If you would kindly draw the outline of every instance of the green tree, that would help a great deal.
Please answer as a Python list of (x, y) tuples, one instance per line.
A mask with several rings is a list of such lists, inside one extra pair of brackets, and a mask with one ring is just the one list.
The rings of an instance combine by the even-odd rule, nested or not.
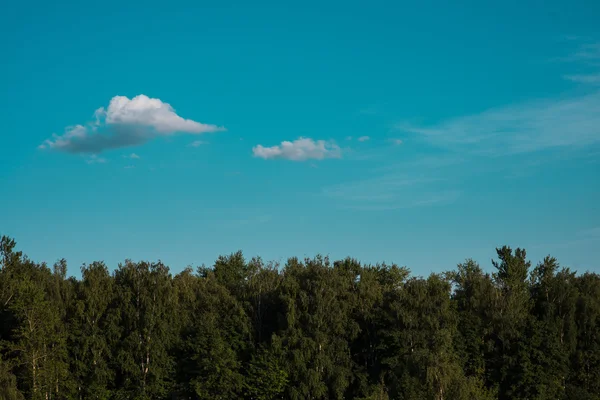
[(24, 398), (23, 394), (18, 390), (17, 385), (17, 381), (16, 377), (12, 372), (9, 363), (3, 360), (0, 355), (0, 400), (23, 400)]
[(92, 399), (108, 399), (110, 395), (110, 387), (114, 378), (114, 374), (110, 367), (112, 353), (109, 344), (117, 333), (110, 321), (110, 307), (114, 301), (113, 280), (105, 264), (101, 262), (95, 262), (87, 266), (81, 266), (82, 280), (76, 285), (76, 298), (71, 309), (71, 335), (70, 342), (72, 370), (77, 381), (77, 393), (79, 398)]
[(346, 275), (340, 270), (330, 268), (329, 260), (318, 256), (314, 259), (307, 259), (303, 265), (296, 259), (289, 260), (283, 273), (285, 278), (280, 292), (286, 309), (284, 327), (280, 334), (287, 353), (287, 363), (290, 380), (287, 396), (292, 399), (302, 399), (342, 398), (351, 381), (352, 375), (352, 362), (349, 343), (358, 333), (358, 325), (350, 317), (352, 311), (354, 279), (353, 275)]
[(114, 395), (118, 398), (143, 399), (163, 398), (171, 391), (173, 366), (174, 361), (169, 353), (170, 347), (173, 343), (173, 325), (171, 321), (174, 316), (172, 312), (175, 303), (171, 276), (167, 267), (161, 263), (135, 262), (128, 261), (115, 272), (115, 280), (117, 301), (115, 309), (119, 314), (120, 335), (117, 342), (111, 344), (116, 350), (115, 365), (117, 369), (117, 384), (119, 388)]
[(577, 335), (576, 346), (571, 358), (571, 371), (568, 386), (569, 397), (574, 398), (578, 396), (595, 400), (600, 399), (600, 275), (592, 273), (586, 273), (576, 279), (576, 284), (579, 295), (577, 301), (575, 319), (577, 327)]
[(250, 324), (242, 306), (218, 280), (211, 271), (201, 270), (201, 278), (195, 278), (188, 273), (179, 280), (179, 284), (187, 286), (181, 289), (185, 296), (180, 307), (184, 304), (186, 308), (193, 316), (182, 329), (182, 340), (179, 345), (179, 352), (182, 356), (178, 366), (177, 379), (184, 383), (180, 390), (186, 395), (199, 399), (224, 399), (237, 398), (242, 394), (244, 383), (242, 372), (242, 360), (251, 340)]
[(499, 399), (522, 399), (531, 398), (532, 394), (531, 383), (536, 372), (531, 358), (531, 347), (526, 330), (530, 321), (531, 302), (527, 278), (531, 264), (526, 258), (526, 250), (518, 248), (514, 251), (507, 246), (497, 249), (498, 261), (491, 260), (496, 271), (493, 277), (498, 290), (494, 307), (494, 323), (493, 337), (495, 344), (494, 351), (490, 356), (491, 360), (488, 364), (494, 380), (499, 386)]
[(261, 348), (257, 351), (248, 364), (246, 373), (247, 377), (245, 383), (246, 394), (252, 399), (261, 400), (273, 400), (281, 397), (288, 384), (288, 374), (282, 366), (282, 359), (280, 350), (280, 346), (276, 345), (269, 349), (265, 348)]

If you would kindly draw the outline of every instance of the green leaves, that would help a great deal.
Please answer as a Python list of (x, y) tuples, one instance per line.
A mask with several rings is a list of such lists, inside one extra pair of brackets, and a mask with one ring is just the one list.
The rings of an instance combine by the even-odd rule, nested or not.
[(250, 398), (258, 400), (271, 400), (280, 398), (288, 384), (288, 374), (283, 368), (280, 356), (274, 354), (277, 350), (273, 350), (266, 348), (261, 348), (256, 353), (248, 364), (246, 372), (247, 377), (244, 385), (247, 394)]

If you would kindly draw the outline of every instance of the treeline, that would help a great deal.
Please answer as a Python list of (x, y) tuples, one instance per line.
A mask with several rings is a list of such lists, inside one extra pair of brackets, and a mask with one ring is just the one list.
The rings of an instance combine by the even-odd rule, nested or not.
[(522, 249), (498, 248), (491, 275), (469, 260), (452, 271), (423, 278), (410, 276), (408, 269), (392, 265), (362, 265), (351, 258), (331, 263), (325, 256), (301, 261), (292, 257), (282, 268), (254, 259), (246, 261), (240, 252), (218, 259), (212, 268), (187, 269), (173, 276), (164, 264), (126, 261), (112, 272), (100, 261), (81, 267), (81, 279), (67, 277), (64, 259), (52, 267), (34, 262), (16, 250), (14, 240), (3, 236), (0, 248), (0, 399), (295, 399), (460, 399), (569, 399), (573, 400), (600, 399), (600, 275), (592, 273), (578, 275), (548, 257), (533, 268)]

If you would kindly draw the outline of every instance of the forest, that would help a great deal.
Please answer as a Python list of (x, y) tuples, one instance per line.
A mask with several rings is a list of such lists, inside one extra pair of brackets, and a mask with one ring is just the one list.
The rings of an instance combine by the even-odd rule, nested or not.
[(469, 259), (444, 273), (413, 277), (407, 268), (392, 264), (366, 265), (352, 258), (335, 261), (321, 255), (310, 259), (289, 258), (284, 265), (264, 262), (259, 258), (245, 259), (241, 252), (219, 257), (211, 267), (188, 268), (174, 275), (164, 263), (126, 260), (113, 271), (100, 261), (81, 266), (80, 278), (68, 276), (64, 258), (51, 266), (33, 261), (18, 250), (14, 240), (3, 235), (0, 246), (0, 399), (112, 399), (116, 400), (185, 399), (369, 399), (442, 400), (541, 399), (600, 400), (600, 274), (572, 271), (550, 256), (533, 265), (522, 248), (497, 247), (489, 265), (481, 266)]

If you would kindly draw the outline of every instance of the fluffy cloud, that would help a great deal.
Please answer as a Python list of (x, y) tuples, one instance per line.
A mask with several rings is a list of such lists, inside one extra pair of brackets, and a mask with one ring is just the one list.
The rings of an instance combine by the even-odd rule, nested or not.
[(315, 140), (302, 137), (292, 142), (288, 141), (284, 141), (279, 145), (268, 147), (258, 145), (253, 148), (253, 156), (265, 159), (285, 159), (295, 161), (302, 161), (312, 159), (321, 160), (327, 158), (341, 158), (341, 153), (340, 148), (335, 143), (322, 140)]
[(139, 95), (130, 99), (124, 96), (116, 96), (112, 98), (107, 108), (99, 108), (95, 113), (95, 122), (84, 125), (78, 125), (67, 128), (64, 134), (60, 135), (55, 134), (38, 147), (44, 149), (52, 149), (72, 153), (88, 153), (95, 154), (106, 150), (139, 145), (158, 137), (171, 135), (176, 133), (193, 134), (222, 131), (224, 128), (183, 118), (177, 114), (171, 105), (160, 100), (143, 95)]

